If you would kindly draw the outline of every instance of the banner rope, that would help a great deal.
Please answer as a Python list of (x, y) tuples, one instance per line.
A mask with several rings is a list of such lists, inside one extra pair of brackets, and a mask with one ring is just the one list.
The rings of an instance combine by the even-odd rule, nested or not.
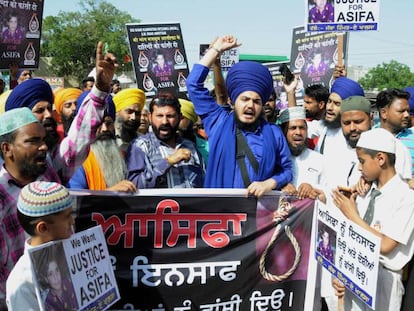
[[(282, 281), (286, 279), (292, 275), (296, 269), (300, 261), (301, 257), (301, 251), (300, 246), (297, 240), (288, 225), (285, 226), (285, 230), (286, 234), (290, 241), (295, 251), (295, 259), (292, 266), (284, 273), (280, 275), (275, 275), (271, 273), (266, 270), (266, 258), (270, 249), (271, 249), (276, 240), (279, 235), (282, 225), (280, 224), (283, 220), (283, 217), (275, 217), (273, 221), (275, 223), (276, 227), (270, 240), (260, 258), (259, 264), (259, 268), (260, 272), (264, 279), (274, 282), (278, 281)], [(289, 211), (291, 208), (290, 203), (285, 201), (280, 201), (278, 211)]]

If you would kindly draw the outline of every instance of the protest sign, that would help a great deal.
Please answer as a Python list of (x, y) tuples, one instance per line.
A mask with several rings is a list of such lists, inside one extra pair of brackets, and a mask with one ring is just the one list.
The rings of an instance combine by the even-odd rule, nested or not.
[[(290, 67), (291, 71), (298, 75), (302, 86), (302, 91), (298, 85), (297, 92), (297, 98), (303, 98), (304, 94), (304, 89), (308, 86), (315, 84), (322, 84), (330, 89), (333, 82), (332, 76), (335, 66), (338, 62), (339, 55), (338, 48), (338, 36), (336, 33), (326, 32), (322, 33), (306, 32), (303, 26), (293, 28), (293, 30)], [(342, 59), (346, 62), (347, 54), (348, 38), (347, 34), (341, 34), (343, 42), (342, 49)]]
[(120, 298), (119, 293), (104, 236), (100, 225), (80, 232), (67, 239), (50, 242), (34, 248), (30, 248), (29, 252), (32, 263), (35, 284), (40, 310), (72, 310), (93, 311), (106, 310)]
[(1, 15), (4, 21), (1, 25), (0, 32), (1, 32), (0, 39), (0, 69), (9, 69), (11, 64), (15, 64), (19, 68), (35, 69), (39, 67), (40, 43), (43, 9), (44, 1), (36, 0), (30, 1), (0, 1)]
[(317, 209), (318, 226), (315, 253), (317, 261), (333, 275), (346, 285), (346, 287), (369, 307), (375, 309), (375, 304), (381, 239), (373, 234), (350, 221), (337, 209), (330, 208), (325, 205), (319, 204)]
[(138, 87), (144, 90), (147, 96), (153, 96), (162, 91), (167, 91), (177, 95), (181, 93), (185, 95), (187, 90), (186, 85), (186, 79), (189, 73), (188, 64), (181, 32), (180, 24), (177, 23), (173, 24), (126, 24), (132, 58)]
[[(120, 309), (145, 310), (255, 310), (273, 309), (312, 310), (313, 304), (316, 264), (312, 254), (312, 229), (314, 201), (285, 197), (277, 191), (258, 200), (253, 197), (245, 198), (245, 190), (227, 189), (184, 189), (148, 190), (144, 189), (137, 195), (111, 195), (107, 193), (76, 193), (77, 209), (76, 227), (80, 229), (100, 223), (104, 231), (122, 298), (114, 307)], [(287, 218), (280, 217), (282, 209), (289, 212)]]
[[(271, 62), (269, 63), (263, 63), (264, 66), (268, 68), (272, 76), (273, 80), (273, 85), (276, 96), (276, 100), (275, 107), (279, 111), (288, 107), (287, 93), (284, 87), (284, 80), (285, 78), (282, 73), (281, 69), (284, 65), (288, 66), (288, 62)], [(299, 99), (297, 102), (298, 105), (300, 105), (304, 102)], [(300, 91), (300, 86), (296, 89)], [(297, 94), (299, 98), (301, 94)]]
[(348, 0), (331, 0), (323, 1), (305, 0), (307, 31), (369, 31), (378, 30), (380, 5), (380, 0), (366, 0), (362, 1)]
[[(220, 65), (222, 73), (223, 78), (225, 79), (227, 75), (229, 69), (235, 64), (239, 62), (239, 48), (233, 48), (223, 52), (220, 57)], [(214, 73), (213, 66), (211, 66), (209, 73), (205, 80), (204, 84), (206, 88), (210, 90), (214, 89)], [(200, 44), (199, 58), (202, 58), (209, 48), (210, 44)]]

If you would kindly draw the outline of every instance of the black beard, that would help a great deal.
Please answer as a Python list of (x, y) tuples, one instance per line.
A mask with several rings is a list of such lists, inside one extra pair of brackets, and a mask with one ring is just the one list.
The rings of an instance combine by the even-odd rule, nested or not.
[[(178, 123), (176, 127), (172, 127), (171, 125), (167, 124), (163, 125), (158, 126), (160, 127), (154, 127), (153, 125), (153, 131), (155, 135), (159, 140), (164, 142), (166, 143), (170, 140), (177, 137), (176, 136), (178, 131)], [(168, 136), (161, 137), (160, 135), (160, 131), (163, 130), (168, 130), (166, 129), (170, 130), (170, 135)]]
[(67, 116), (61, 115), (61, 117), (64, 129), (65, 136), (66, 136), (75, 117), (75, 113), (73, 113), (69, 116)]
[(59, 136), (56, 129), (57, 129), (57, 125), (56, 121), (52, 118), (48, 118), (43, 121), (43, 125), (46, 129), (46, 127), (50, 127), (53, 129), (51, 130), (46, 130), (46, 133), (45, 142), (50, 152), (56, 147), (59, 141)]
[(324, 117), (323, 122), (323, 124), (329, 129), (336, 129), (341, 127), (340, 119), (340, 115), (338, 115), (338, 117), (333, 121), (326, 121)]
[(306, 147), (306, 143), (305, 143), (302, 145), (296, 146), (294, 147), (289, 144), (289, 148), (292, 155), (296, 157), (297, 156), (298, 156), (305, 150), (307, 146)]
[(132, 120), (130, 121), (126, 121), (122, 122), (120, 135), (123, 142), (129, 143), (130, 142), (138, 136), (138, 135), (137, 131), (140, 124), (140, 121), (138, 120)]
[(261, 118), (259, 117), (252, 123), (245, 123), (240, 121), (236, 115), (236, 113), (234, 113), (234, 117), (236, 124), (237, 127), (241, 130), (247, 131), (250, 132), (255, 132), (257, 129), (260, 123)]
[(133, 130), (135, 129), (128, 128), (124, 126), (122, 126), (121, 131), (121, 140), (124, 142), (128, 143), (135, 139), (138, 135), (137, 133), (137, 129)]
[(95, 141), (113, 140), (117, 139), (116, 138), (115, 134), (113, 132), (109, 131), (101, 131), (96, 137)]
[(345, 138), (348, 144), (351, 148), (355, 149), (357, 144), (358, 140), (356, 141), (352, 140), (351, 142), (350, 138), (350, 134), (349, 133), (346, 137), (345, 135)]
[[(30, 163), (26, 161), (23, 161), (23, 162), (19, 164), (19, 171), (21, 175), (34, 180), (36, 179), (46, 171), (48, 165), (44, 165), (40, 166), (34, 163)], [(42, 155), (37, 155), (34, 159), (42, 157), (43, 158), (46, 156)]]

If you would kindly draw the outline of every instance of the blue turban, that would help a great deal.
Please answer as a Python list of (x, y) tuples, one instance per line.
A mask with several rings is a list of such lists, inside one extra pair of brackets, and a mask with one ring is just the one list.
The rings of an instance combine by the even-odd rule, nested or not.
[(38, 79), (34, 78), (22, 82), (15, 87), (12, 91), (7, 99), (5, 107), (5, 111), (11, 110), (16, 108), (27, 107), (31, 110), (39, 101), (46, 101), (52, 104), (54, 100), (53, 94), (52, 90), (50, 86), (46, 81), (42, 79)]
[(273, 80), (268, 68), (257, 62), (251, 61), (241, 61), (230, 68), (226, 78), (226, 85), (229, 96), (233, 104), (235, 104), (237, 98), (242, 92), (249, 91), (254, 91), (260, 95), (263, 104), (267, 102), (273, 90)]
[(105, 114), (109, 116), (114, 120), (115, 120), (116, 110), (112, 95), (108, 95), (106, 98), (107, 105), (106, 112)]
[(87, 91), (82, 92), (79, 96), (76, 101), (76, 109), (75, 114), (77, 114), (79, 112), (81, 105), (85, 99), (86, 97), (90, 92), (90, 90), (85, 90)]
[(353, 80), (349, 79), (345, 77), (338, 77), (334, 82), (331, 88), (331, 93), (337, 93), (341, 98), (343, 100), (351, 96), (365, 96), (364, 91), (361, 86), (360, 84)]
[(403, 89), (403, 91), (408, 92), (410, 95), (408, 102), (409, 102), (410, 111), (410, 115), (413, 116), (414, 114), (414, 86), (410, 86)]

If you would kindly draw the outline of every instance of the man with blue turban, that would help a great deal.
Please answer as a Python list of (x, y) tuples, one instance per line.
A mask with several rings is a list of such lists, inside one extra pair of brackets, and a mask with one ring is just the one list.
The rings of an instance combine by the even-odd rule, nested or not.
[[(53, 101), (52, 93), (43, 82), (36, 81), (44, 92), (40, 92), (28, 80), (23, 82), (12, 91), (13, 96), (11, 101), (6, 104), (8, 108), (6, 112), (0, 115), (0, 151), (4, 162), (0, 170), (0, 191), (3, 195), (0, 206), (0, 311), (5, 304), (5, 286), (7, 277), (24, 250), (25, 233), (19, 224), (17, 217), (16, 200), (23, 186), (36, 180), (52, 181), (65, 184), (78, 166), (82, 164), (88, 153), (90, 143), (95, 138), (97, 130), (101, 123), (106, 106), (105, 99), (110, 90), (110, 84), (117, 66), (116, 59), (112, 54), (103, 55), (103, 42), (98, 42), (96, 56), (96, 63), (97, 79), (94, 87), (88, 95), (82, 105), (67, 136), (62, 142), (56, 152), (50, 153), (45, 142), (45, 128), (39, 121), (35, 108), (41, 102), (43, 109), (50, 109)], [(20, 86), (24, 86), (25, 93), (21, 90)]]
[(55, 149), (59, 139), (57, 131), (57, 124), (52, 115), (53, 93), (51, 87), (44, 79), (34, 78), (22, 82), (15, 87), (6, 100), (5, 111), (8, 111), (17, 108), (28, 107), (34, 114), (37, 119), (44, 125), (46, 132), (46, 143), (50, 151), (51, 150)]
[(264, 118), (263, 106), (268, 100), (273, 89), (273, 81), (269, 70), (260, 63), (248, 61), (239, 62), (229, 70), (226, 80), (226, 86), (233, 110), (229, 112), (224, 110), (210, 95), (204, 84), (210, 67), (221, 53), (232, 48), (239, 46), (237, 39), (229, 35), (218, 38), (203, 57), (199, 64), (195, 64), (187, 79), (187, 87), (190, 99), (194, 104), (196, 112), (201, 118), (209, 139), (210, 152), (207, 168), (205, 186), (212, 188), (247, 188), (247, 194), (259, 197), (274, 189), (280, 189), (292, 180), (292, 165), (290, 159), (290, 152), (285, 137), (277, 125), (268, 123)]

